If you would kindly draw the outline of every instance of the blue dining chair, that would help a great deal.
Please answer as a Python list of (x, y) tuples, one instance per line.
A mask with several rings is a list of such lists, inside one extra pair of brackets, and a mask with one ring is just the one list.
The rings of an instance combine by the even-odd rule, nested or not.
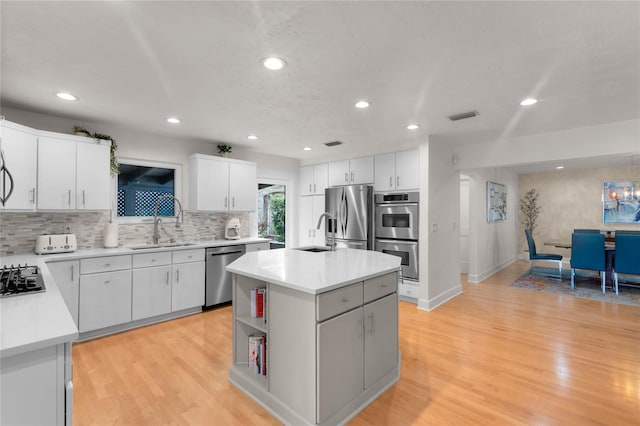
[(572, 236), (571, 261), (570, 260), (571, 270), (571, 288), (574, 289), (575, 275), (575, 270), (580, 269), (600, 271), (601, 283), (602, 292), (605, 293), (606, 264), (605, 249), (605, 235), (598, 233), (573, 232)]
[(529, 249), (529, 265), (530, 263), (529, 271), (530, 275), (532, 273), (533, 263), (535, 261), (545, 261), (556, 262), (558, 263), (559, 275), (560, 281), (562, 278), (562, 255), (549, 253), (538, 253), (536, 249), (535, 242), (529, 229), (525, 229), (525, 233)]
[(574, 229), (573, 233), (578, 232), (585, 233), (583, 232), (590, 233), (600, 233), (600, 230), (598, 229)]
[(627, 231), (630, 233), (620, 232), (616, 231), (615, 242), (615, 256), (613, 269), (614, 283), (614, 289), (618, 295), (618, 273), (637, 275), (640, 275), (640, 234), (634, 234), (633, 231)]

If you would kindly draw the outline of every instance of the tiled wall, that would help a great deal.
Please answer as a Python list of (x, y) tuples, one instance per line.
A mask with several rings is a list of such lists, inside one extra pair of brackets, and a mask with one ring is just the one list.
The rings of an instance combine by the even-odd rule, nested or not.
[[(75, 233), (79, 249), (101, 248), (104, 244), (104, 229), (109, 220), (109, 212), (0, 212), (0, 256), (34, 252), (36, 236), (48, 234)], [(171, 236), (177, 242), (219, 239), (224, 239), (224, 228), (227, 221), (235, 216), (241, 223), (240, 233), (241, 237), (249, 237), (249, 224), (248, 213), (220, 213), (184, 212), (184, 219), (179, 228), (175, 228), (175, 220), (167, 219), (163, 220), (165, 232), (160, 230), (160, 242), (170, 241)], [(151, 243), (153, 231), (153, 223), (139, 223), (137, 224), (118, 224), (119, 246)]]

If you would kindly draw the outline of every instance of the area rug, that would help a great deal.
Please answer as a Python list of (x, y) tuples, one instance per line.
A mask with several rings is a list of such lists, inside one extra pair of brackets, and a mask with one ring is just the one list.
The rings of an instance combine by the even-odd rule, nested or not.
[[(558, 269), (534, 266), (532, 273), (527, 272), (511, 284), (511, 286), (532, 290), (578, 297), (588, 299), (635, 306), (640, 307), (640, 278), (632, 276), (625, 276), (623, 280), (619, 275), (619, 293), (617, 296), (612, 288), (607, 287), (604, 295), (601, 290), (601, 283), (598, 273), (586, 271), (576, 271), (575, 288), (571, 290), (571, 270), (563, 270), (562, 280), (558, 280)], [(623, 286), (622, 283), (633, 285), (635, 287)]]

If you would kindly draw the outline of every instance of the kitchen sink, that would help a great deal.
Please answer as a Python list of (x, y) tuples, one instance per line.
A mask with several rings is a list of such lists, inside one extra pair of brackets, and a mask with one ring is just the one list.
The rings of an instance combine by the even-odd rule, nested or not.
[(321, 247), (317, 246), (315, 247), (309, 247), (297, 248), (296, 250), (308, 252), (315, 253), (330, 251), (330, 247)]
[(179, 247), (195, 245), (195, 243), (188, 242), (186, 243), (179, 243), (175, 242), (173, 243), (151, 244), (136, 245), (132, 246), (128, 246), (129, 249), (134, 250), (139, 250), (159, 248), (174, 247)]

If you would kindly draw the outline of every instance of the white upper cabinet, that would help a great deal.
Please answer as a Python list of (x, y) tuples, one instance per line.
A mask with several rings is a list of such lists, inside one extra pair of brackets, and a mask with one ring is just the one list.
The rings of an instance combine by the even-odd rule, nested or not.
[[(36, 206), (37, 164), (37, 133), (32, 129), (0, 119), (0, 128), (1, 148), (4, 152), (6, 167), (13, 180), (13, 191), (6, 201), (4, 206), (0, 205), (0, 209), (33, 210)], [(7, 174), (0, 174), (0, 188), (6, 188), (4, 196), (0, 190), (0, 196), (4, 197), (10, 192), (11, 182)]]
[(366, 184), (374, 182), (374, 157), (362, 157), (354, 159), (338, 161), (329, 163), (329, 186), (336, 186), (358, 184)]
[(325, 219), (321, 223), (320, 229), (316, 229), (320, 216), (325, 210), (325, 195), (311, 197), (299, 197), (298, 247), (302, 247), (314, 245), (325, 246)]
[(189, 209), (204, 211), (255, 211), (257, 200), (257, 168), (255, 163), (198, 154), (190, 155), (189, 176)]
[(304, 166), (300, 167), (299, 175), (300, 183), (300, 196), (317, 195), (324, 195), (326, 189), (328, 185), (328, 164), (326, 163)]
[(408, 190), (419, 189), (419, 154), (417, 150), (411, 150), (375, 156), (375, 178), (374, 187), (375, 191)]
[(109, 210), (110, 202), (110, 145), (103, 143), (77, 143), (76, 148), (76, 209), (81, 210)]
[(77, 137), (72, 136), (60, 135), (61, 137), (42, 136), (38, 137), (38, 192), (37, 209), (67, 210), (108, 210), (110, 205), (110, 142), (96, 140), (79, 141)]
[(75, 209), (76, 195), (76, 145), (75, 141), (54, 138), (40, 137), (38, 141), (38, 198), (37, 205), (38, 209), (47, 209), (66, 210)]

